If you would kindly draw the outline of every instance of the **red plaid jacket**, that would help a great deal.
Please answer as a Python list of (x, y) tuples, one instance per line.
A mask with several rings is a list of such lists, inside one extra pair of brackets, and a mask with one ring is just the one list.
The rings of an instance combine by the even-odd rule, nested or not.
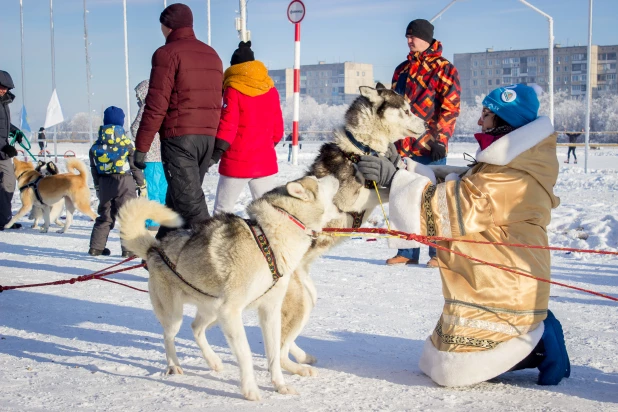
[(442, 57), (442, 45), (436, 39), (425, 52), (410, 53), (405, 61), (396, 67), (392, 81), (392, 89), (403, 95), (410, 104), (412, 113), (425, 120), (428, 126), (427, 132), (419, 138), (407, 137), (395, 143), (402, 156), (422, 156), (429, 155), (431, 151), (426, 142), (432, 139), (442, 142), (448, 148), (448, 141), (454, 132), (456, 120), (460, 111), (460, 95), (461, 91), (458, 73), (456, 69), (449, 61)]

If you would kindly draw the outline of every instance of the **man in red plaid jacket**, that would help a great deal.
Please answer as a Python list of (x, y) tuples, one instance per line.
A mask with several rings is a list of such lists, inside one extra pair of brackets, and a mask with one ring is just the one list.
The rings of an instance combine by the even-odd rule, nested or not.
[[(446, 157), (448, 149), (448, 142), (454, 131), (456, 120), (460, 111), (460, 95), (461, 91), (458, 72), (454, 66), (442, 56), (442, 44), (433, 38), (434, 28), (429, 21), (421, 19), (411, 21), (406, 30), (406, 37), (410, 52), (406, 60), (395, 69), (392, 81), (392, 89), (406, 98), (410, 105), (412, 113), (426, 121), (427, 131), (421, 138), (405, 137), (395, 144), (401, 156), (410, 157), (421, 164), (446, 164)], [(404, 264), (419, 264), (420, 249), (400, 249), (395, 257), (387, 260), (387, 265)], [(435, 248), (429, 248), (430, 261), (426, 264), (430, 267), (438, 267)]]

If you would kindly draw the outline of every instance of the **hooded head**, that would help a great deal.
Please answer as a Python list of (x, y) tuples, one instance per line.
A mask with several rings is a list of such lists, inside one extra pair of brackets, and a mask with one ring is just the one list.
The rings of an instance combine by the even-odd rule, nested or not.
[(540, 104), (538, 98), (535, 88), (521, 84), (516, 84), (495, 89), (484, 98), (482, 104), (514, 128), (518, 128), (527, 124), (537, 119)]
[(143, 104), (148, 93), (149, 87), (149, 80), (144, 80), (138, 84), (135, 88), (136, 96), (138, 100), (139, 103)]
[(193, 27), (193, 15), (191, 9), (187, 5), (180, 3), (172, 4), (164, 9), (160, 16), (160, 23), (172, 30), (187, 27)]
[(113, 125), (122, 126), (124, 125), (125, 115), (122, 109), (114, 106), (109, 106), (104, 112), (103, 125)]
[(251, 41), (245, 42), (241, 41), (238, 46), (238, 47), (234, 52), (231, 59), (230, 64), (234, 65), (251, 61), (254, 61), (254, 54), (251, 48)]

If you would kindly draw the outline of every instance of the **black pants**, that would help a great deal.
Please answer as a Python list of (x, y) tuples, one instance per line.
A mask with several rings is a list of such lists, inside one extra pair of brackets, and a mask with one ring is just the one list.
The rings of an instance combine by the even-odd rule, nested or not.
[(90, 247), (97, 250), (102, 250), (105, 248), (110, 231), (113, 229), (119, 209), (129, 200), (137, 197), (136, 192), (136, 186), (132, 175), (128, 174), (121, 175), (117, 174), (115, 175), (105, 175), (99, 176), (99, 191), (100, 199), (98, 209), (98, 215), (93, 226), (90, 242)]
[[(186, 135), (172, 138), (161, 139), (161, 156), (166, 179), (168, 183), (168, 188), (166, 198), (166, 205), (181, 215), (185, 222), (185, 228), (189, 228), (195, 224), (205, 221), (210, 218), (202, 186), (204, 177), (208, 169), (208, 165), (213, 152), (215, 140), (214, 136), (198, 135)], [(161, 226), (156, 236), (159, 240), (172, 229)]]
[(0, 230), (11, 220), (12, 216), (11, 204), (16, 184), (16, 178), (14, 172), (14, 167), (12, 162), (9, 158), (5, 160), (0, 160)]
[(567, 159), (571, 158), (570, 157), (571, 152), (572, 153), (575, 160), (577, 160), (576, 153), (575, 155), (576, 146), (569, 146), (567, 155)]

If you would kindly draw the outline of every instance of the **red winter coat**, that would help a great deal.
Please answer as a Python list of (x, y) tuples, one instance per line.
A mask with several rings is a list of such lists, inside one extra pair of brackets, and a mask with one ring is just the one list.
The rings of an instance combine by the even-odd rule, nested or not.
[[(266, 88), (267, 92), (253, 96), (248, 95), (259, 93), (254, 86), (262, 86), (273, 83), (267, 76), (266, 68), (258, 61), (253, 61), (232, 66), (226, 71), (226, 85), (230, 84), (225, 90), (223, 98), (223, 107), (216, 137), (229, 143), (230, 147), (223, 153), (219, 166), (219, 173), (225, 176), (239, 178), (258, 178), (272, 175), (278, 173), (277, 155), (274, 147), (283, 138), (283, 120), (278, 93), (275, 87)], [(248, 78), (256, 72), (265, 75), (268, 82), (263, 79)], [(230, 75), (230, 71), (238, 71), (242, 67), (252, 69), (243, 71), (242, 76), (237, 73)], [(246, 93), (240, 92), (237, 88), (242, 90)]]
[(167, 38), (165, 45), (156, 50), (152, 58), (152, 67), (148, 94), (145, 100), (145, 108), (136, 138), (136, 150), (147, 153), (157, 131), (162, 139), (193, 134), (215, 136), (221, 110), (221, 99), (223, 76), (222, 62), (214, 49), (197, 39), (192, 28), (186, 27), (173, 30)]

